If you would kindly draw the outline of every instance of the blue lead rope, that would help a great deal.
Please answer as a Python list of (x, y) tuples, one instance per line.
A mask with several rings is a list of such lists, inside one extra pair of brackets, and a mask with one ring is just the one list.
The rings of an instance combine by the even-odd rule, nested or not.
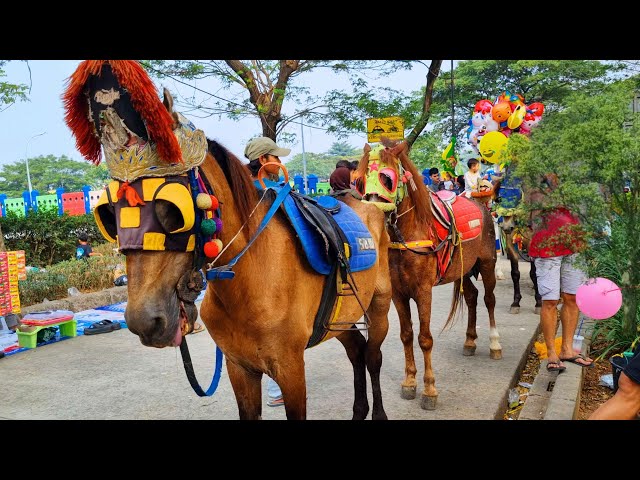
[(244, 248), (226, 265), (212, 268), (207, 271), (206, 276), (207, 280), (214, 280), (233, 279), (236, 273), (232, 271), (233, 267), (249, 248), (257, 238), (267, 225), (277, 210), (284, 201), (286, 197), (290, 192), (292, 187), (289, 183), (285, 183), (278, 193), (272, 205), (263, 219), (257, 231)]
[(210, 385), (206, 392), (202, 390), (195, 376), (193, 367), (185, 336), (180, 345), (180, 349), (186, 374), (189, 382), (196, 394), (201, 397), (210, 396), (215, 392), (218, 386), (221, 374), (223, 354), (220, 348), (216, 345), (216, 360), (213, 377)]

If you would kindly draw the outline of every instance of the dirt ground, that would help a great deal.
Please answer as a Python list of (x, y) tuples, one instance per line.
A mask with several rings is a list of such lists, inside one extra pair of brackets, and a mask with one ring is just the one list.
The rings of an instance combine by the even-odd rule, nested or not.
[[(603, 359), (596, 362), (594, 367), (585, 369), (577, 420), (586, 420), (592, 412), (596, 410), (600, 405), (613, 396), (613, 391), (607, 387), (599, 384), (601, 376), (612, 372), (611, 365), (607, 359)], [(506, 411), (503, 418), (506, 420), (517, 420), (520, 412), (526, 400), (529, 389), (518, 384), (532, 384), (542, 362), (533, 349), (532, 349), (515, 388), (520, 392), (520, 401), (519, 405)], [(541, 334), (537, 340), (542, 343), (543, 339)]]

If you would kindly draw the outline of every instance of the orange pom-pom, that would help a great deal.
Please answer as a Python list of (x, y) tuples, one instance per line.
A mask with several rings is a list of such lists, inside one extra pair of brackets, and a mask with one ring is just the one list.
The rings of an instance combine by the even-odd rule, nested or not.
[(204, 244), (204, 248), (203, 248), (205, 256), (209, 258), (215, 258), (219, 253), (221, 249), (220, 249), (218, 245), (219, 244), (214, 241), (209, 241)]

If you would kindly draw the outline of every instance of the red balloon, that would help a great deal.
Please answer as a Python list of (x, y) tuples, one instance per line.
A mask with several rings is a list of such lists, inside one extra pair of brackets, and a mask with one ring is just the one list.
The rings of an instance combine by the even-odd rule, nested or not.
[(535, 102), (527, 106), (527, 111), (535, 116), (541, 116), (544, 112), (544, 108), (545, 108), (543, 104), (539, 102)]
[(483, 114), (485, 114), (492, 110), (493, 104), (489, 100), (485, 99), (479, 101), (475, 104), (474, 111), (475, 113), (480, 112)]

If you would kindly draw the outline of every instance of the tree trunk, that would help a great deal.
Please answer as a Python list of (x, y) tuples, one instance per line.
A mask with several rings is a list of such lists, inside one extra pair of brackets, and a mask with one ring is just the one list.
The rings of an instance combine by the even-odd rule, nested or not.
[(416, 125), (408, 136), (406, 141), (410, 149), (415, 141), (426, 126), (430, 115), (430, 108), (432, 103), (433, 91), (433, 86), (436, 79), (439, 75), (441, 66), (443, 61), (441, 60), (432, 60), (427, 77), (427, 81), (425, 89), (425, 94), (423, 102), (423, 108), (421, 116)]

